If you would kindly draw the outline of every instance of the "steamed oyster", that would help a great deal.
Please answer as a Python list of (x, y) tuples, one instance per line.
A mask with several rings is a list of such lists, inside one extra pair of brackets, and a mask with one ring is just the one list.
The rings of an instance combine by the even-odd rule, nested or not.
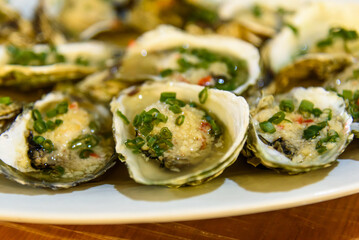
[[(292, 28), (286, 27), (270, 42), (263, 51), (263, 55), (264, 61), (271, 71), (276, 74), (275, 83), (277, 92), (284, 92), (295, 86), (313, 86), (313, 84), (320, 85), (334, 74), (336, 74), (352, 63), (355, 57), (359, 57), (359, 40), (358, 36), (359, 26), (357, 23), (359, 20), (358, 16), (359, 4), (355, 2), (337, 2), (328, 1), (326, 2), (316, 2), (298, 12), (291, 22)], [(304, 81), (310, 79), (310, 82)], [(320, 82), (314, 82), (315, 79)]]
[(9, 129), (0, 135), (0, 169), (5, 176), (21, 184), (39, 187), (46, 187), (54, 189), (61, 188), (67, 188), (92, 179), (102, 174), (114, 164), (113, 140), (111, 136), (111, 114), (105, 107), (91, 103), (83, 99), (69, 96), (58, 93), (50, 93), (30, 107), (25, 109), (16, 119)]
[(335, 92), (328, 92), (321, 88), (296, 88), (287, 94), (279, 95), (275, 97), (271, 96), (264, 96), (260, 101), (257, 107), (251, 111), (252, 119), (252, 124), (250, 125), (247, 146), (254, 154), (257, 159), (253, 159), (249, 162), (255, 165), (261, 163), (270, 168), (275, 168), (292, 173), (306, 172), (312, 170), (329, 166), (335, 161), (337, 157), (345, 148), (352, 138), (350, 127), (352, 120), (351, 116), (346, 111), (344, 102)]
[(169, 80), (179, 81), (231, 91), (237, 94), (244, 92), (249, 86), (254, 84), (259, 74), (259, 55), (257, 49), (253, 46), (240, 40), (228, 37), (214, 35), (198, 36), (189, 34), (171, 26), (163, 25), (153, 30), (146, 33), (130, 46), (122, 60), (122, 64), (117, 77), (130, 81), (136, 81), (148, 79), (161, 80)]
[(246, 101), (241, 97), (237, 97), (229, 92), (176, 82), (169, 82), (163, 83), (153, 82), (137, 87), (132, 87), (123, 91), (118, 98), (113, 100), (111, 104), (111, 110), (114, 115), (114, 132), (116, 143), (116, 150), (120, 155), (120, 159), (126, 162), (131, 177), (137, 182), (150, 185), (165, 185), (170, 186), (195, 185), (211, 179), (217, 176), (227, 167), (235, 161), (246, 139), (246, 135), (249, 119), (249, 110)]
[(359, 137), (359, 64), (357, 63), (349, 67), (344, 71), (333, 78), (324, 85), (329, 90), (337, 92), (339, 96), (340, 96), (344, 99), (348, 113), (353, 117), (353, 122), (351, 128), (354, 133), (356, 137)]
[(0, 46), (0, 86), (11, 86), (18, 87), (22, 89), (28, 89), (48, 86), (60, 81), (67, 81), (79, 79), (107, 66), (107, 64), (111, 64), (112, 59), (116, 53), (116, 48), (100, 42), (94, 42), (71, 43), (59, 45), (55, 47), (47, 45), (35, 45), (32, 49), (24, 48), (20, 48), (12, 45), (6, 46)]
[(299, 8), (304, 6), (307, 1), (303, 0), (289, 1), (277, 0), (273, 1), (253, 0), (248, 1), (238, 0), (231, 0), (233, 1), (228, 1), (220, 7), (219, 14), (221, 19), (228, 21), (228, 23), (223, 24), (219, 31), (221, 33), (229, 33), (230, 35), (238, 37), (250, 42), (259, 47), (265, 39), (273, 37), (283, 26), (287, 24), (288, 20)]

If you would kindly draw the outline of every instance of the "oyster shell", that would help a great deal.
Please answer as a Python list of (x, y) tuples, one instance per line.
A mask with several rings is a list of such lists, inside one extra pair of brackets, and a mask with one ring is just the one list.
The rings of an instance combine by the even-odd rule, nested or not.
[(107, 64), (111, 64), (111, 60), (116, 53), (116, 48), (110, 45), (93, 41), (94, 42), (71, 43), (59, 45), (53, 48), (48, 45), (36, 45), (31, 49), (25, 49), (12, 46), (0, 46), (0, 86), (6, 86), (17, 87), (21, 89), (30, 89), (48, 86), (60, 81), (67, 81), (79, 79), (88, 75), (102, 68), (105, 68)]
[(351, 128), (357, 138), (359, 137), (359, 107), (358, 103), (359, 93), (359, 64), (355, 63), (344, 71), (325, 83), (324, 87), (330, 90), (337, 92), (339, 96), (340, 96), (344, 99), (348, 113), (353, 117), (353, 122)]
[[(345, 111), (345, 104), (342, 98), (338, 97), (336, 93), (326, 91), (322, 88), (296, 88), (287, 94), (279, 95), (275, 97), (269, 95), (262, 98), (257, 107), (251, 111), (252, 119), (249, 129), (249, 134), (247, 144), (247, 148), (252, 151), (259, 162), (268, 167), (277, 169), (291, 173), (297, 173), (304, 172), (330, 166), (342, 152), (352, 139), (350, 128), (352, 121), (352, 117)], [(257, 160), (254, 164), (258, 164)]]
[(284, 92), (295, 86), (304, 86), (307, 84), (302, 84), (302, 80), (311, 79), (313, 84), (322, 85), (324, 81), (336, 74), (352, 63), (359, 53), (358, 49), (359, 43), (358, 35), (359, 27), (357, 23), (359, 19), (357, 13), (359, 9), (359, 4), (355, 2), (342, 2), (325, 1), (321, 2), (315, 2), (299, 11), (293, 18), (291, 22), (292, 28), (286, 27), (274, 38), (270, 42), (263, 50), (263, 57), (265, 65), (276, 75), (275, 84), (277, 88), (277, 92)]
[[(164, 185), (171, 186), (196, 185), (209, 180), (217, 176), (237, 159), (238, 155), (244, 144), (249, 120), (249, 112), (248, 105), (244, 99), (228, 92), (214, 89), (208, 89), (198, 86), (175, 82), (153, 82), (137, 87), (131, 87), (121, 92), (120, 96), (111, 102), (111, 110), (114, 114), (114, 121), (113, 125), (116, 144), (116, 150), (122, 160), (126, 162), (130, 175), (136, 182), (149, 185)], [(199, 98), (207, 90), (207, 98), (202, 105)], [(171, 100), (164, 99), (165, 94), (176, 95)], [(149, 132), (145, 129), (149, 126), (153, 127)]]
[[(248, 41), (257, 46), (261, 45), (265, 39), (273, 37), (287, 22), (297, 10), (304, 6), (309, 1), (303, 0), (290, 1), (280, 0), (271, 1), (255, 0), (246, 1), (240, 0), (232, 0), (222, 4), (219, 10), (219, 14), (220, 18), (231, 23), (226, 25), (232, 25), (231, 28), (236, 28), (240, 29), (237, 37), (243, 38), (244, 40)], [(233, 31), (231, 32), (235, 33), (238, 31)]]
[(0, 135), (0, 168), (2, 173), (10, 179), (24, 185), (56, 189), (61, 188), (68, 188), (93, 179), (112, 167), (115, 163), (112, 137), (108, 136), (111, 131), (111, 114), (105, 107), (88, 102), (84, 99), (68, 96), (57, 92), (48, 94), (42, 99), (38, 101), (31, 107), (25, 109), (22, 114), (18, 116), (10, 128)]
[(122, 60), (122, 64), (117, 77), (129, 81), (138, 81), (148, 79), (152, 79), (160, 81), (165, 80), (173, 80), (213, 87), (225, 90), (229, 90), (237, 94), (243, 93), (247, 88), (255, 83), (259, 75), (259, 55), (257, 49), (253, 46), (238, 39), (216, 35), (197, 36), (186, 33), (172, 26), (162, 25), (154, 30), (147, 32), (139, 38), (129, 47)]

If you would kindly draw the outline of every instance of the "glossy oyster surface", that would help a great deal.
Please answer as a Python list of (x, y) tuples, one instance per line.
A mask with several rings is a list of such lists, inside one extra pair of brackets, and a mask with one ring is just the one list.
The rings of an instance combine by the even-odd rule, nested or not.
[(264, 96), (260, 101), (257, 107), (251, 111), (252, 119), (252, 124), (250, 125), (247, 146), (253, 153), (257, 159), (250, 161), (255, 164), (261, 163), (269, 168), (273, 168), (292, 173), (297, 173), (304, 172), (330, 166), (344, 150), (347, 145), (352, 139), (350, 128), (352, 121), (352, 117), (346, 112), (344, 100), (335, 93), (326, 91), (322, 88), (296, 88), (287, 94), (279, 95), (275, 97), (271, 96)]
[(48, 86), (60, 81), (67, 81), (79, 79), (106, 67), (112, 60), (117, 51), (113, 46), (101, 42), (93, 41), (92, 42), (70, 43), (58, 45), (55, 48), (48, 45), (36, 45), (31, 48), (20, 48), (12, 45), (0, 47), (0, 86), (7, 86), (18, 87), (22, 89), (30, 89)]
[(273, 39), (269, 43), (263, 50), (263, 58), (266, 65), (276, 75), (275, 83), (279, 92), (285, 92), (296, 86), (308, 86), (308, 81), (304, 84), (301, 82), (306, 79), (311, 79), (311, 86), (321, 84), (351, 64), (358, 55), (358, 46), (359, 42), (358, 35), (359, 28), (357, 11), (359, 10), (359, 4), (355, 2), (345, 2), (341, 3), (332, 1), (320, 2), (313, 3), (299, 11), (293, 18), (291, 22), (291, 27), (286, 27)]
[(359, 64), (355, 63), (344, 71), (333, 78), (330, 81), (326, 82), (324, 86), (329, 90), (337, 92), (339, 96), (340, 96), (344, 99), (348, 113), (353, 117), (353, 122), (351, 128), (354, 133), (356, 137), (359, 137)]
[(118, 73), (119, 77), (128, 81), (137, 81), (151, 79), (161, 81), (166, 80), (179, 81), (231, 91), (237, 94), (243, 93), (247, 88), (255, 83), (259, 75), (259, 54), (256, 48), (250, 44), (238, 39), (216, 35), (205, 35), (201, 36), (189, 34), (174, 27), (166, 25), (162, 25), (155, 29), (146, 33), (136, 40), (128, 49), (122, 61), (122, 66)]
[(71, 187), (83, 182), (93, 179), (102, 174), (114, 164), (113, 140), (111, 136), (111, 114), (104, 106), (97, 105), (80, 98), (68, 96), (60, 93), (50, 93), (29, 108), (25, 108), (22, 114), (18, 116), (10, 128), (0, 135), (0, 168), (2, 173), (10, 179), (24, 185), (50, 188), (54, 189)]
[(238, 155), (244, 144), (249, 120), (249, 112), (248, 105), (244, 99), (229, 92), (176, 82), (166, 82), (162, 83), (155, 82), (136, 87), (131, 87), (121, 92), (120, 96), (111, 102), (111, 110), (114, 114), (114, 134), (116, 142), (116, 152), (120, 154), (121, 159), (127, 164), (130, 175), (136, 182), (149, 185), (164, 185), (171, 186), (196, 185), (209, 180), (217, 176), (237, 159)]

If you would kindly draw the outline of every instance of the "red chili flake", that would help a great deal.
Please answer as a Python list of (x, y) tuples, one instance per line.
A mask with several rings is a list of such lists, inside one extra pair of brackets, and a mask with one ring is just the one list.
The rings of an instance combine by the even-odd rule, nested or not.
[(209, 129), (210, 130), (211, 129), (211, 125), (206, 121), (201, 121), (201, 123), (200, 130), (207, 133)]
[(210, 83), (212, 79), (212, 78), (209, 74), (209, 76), (204, 77), (198, 81), (198, 85), (202, 86), (206, 86), (210, 85)]
[(280, 129), (284, 129), (284, 125), (278, 125), (276, 126)]
[(70, 104), (69, 107), (71, 109), (77, 109), (78, 107), (78, 103), (76, 102), (74, 102)]
[(306, 119), (302, 121), (305, 123), (311, 123), (315, 121), (312, 119)]
[(95, 153), (91, 153), (90, 155), (91, 157), (100, 158), (100, 156), (99, 155)]
[(133, 47), (136, 43), (137, 42), (133, 39), (132, 39), (128, 42), (127, 47)]
[(303, 119), (302, 117), (298, 117), (295, 121), (301, 124), (306, 123), (311, 123), (315, 121), (312, 119)]

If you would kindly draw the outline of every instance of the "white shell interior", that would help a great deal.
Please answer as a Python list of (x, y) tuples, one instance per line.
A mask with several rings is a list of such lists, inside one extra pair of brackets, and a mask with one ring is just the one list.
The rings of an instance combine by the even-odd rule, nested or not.
[(359, 2), (347, 1), (345, 3), (332, 1), (319, 1), (313, 3), (307, 7), (302, 8), (293, 19), (292, 23), (298, 30), (298, 35), (297, 37), (290, 28), (286, 27), (273, 39), (271, 41), (267, 47), (267, 60), (272, 70), (276, 73), (281, 69), (294, 61), (293, 58), (301, 48), (309, 48), (318, 41), (323, 39), (327, 36), (328, 32), (331, 27), (341, 27), (359, 32), (359, 14)]
[(116, 143), (116, 152), (123, 154), (126, 158), (126, 162), (131, 176), (135, 181), (146, 184), (177, 185), (181, 185), (193, 181), (201, 180), (209, 177), (221, 172), (227, 166), (233, 162), (238, 155), (244, 143), (249, 120), (249, 112), (248, 105), (243, 97), (238, 97), (231, 93), (224, 91), (212, 89), (208, 89), (208, 98), (202, 106), (198, 101), (198, 94), (203, 88), (199, 86), (182, 83), (166, 82), (168, 83), (153, 83), (146, 84), (140, 87), (139, 92), (132, 96), (127, 95), (136, 89), (135, 87), (130, 88), (122, 92), (120, 96), (112, 101), (111, 106), (111, 110), (114, 114), (118, 109), (132, 122), (133, 118), (149, 105), (158, 101), (160, 97), (161, 92), (177, 92), (177, 98), (187, 102), (194, 102), (205, 108), (221, 122), (225, 128), (224, 137), (225, 145), (223, 153), (218, 154), (214, 157), (206, 159), (201, 163), (191, 168), (178, 172), (173, 172), (159, 167), (159, 163), (155, 161), (148, 161), (140, 154), (135, 154), (125, 146), (124, 142), (128, 139), (134, 138), (134, 134), (132, 125), (125, 125), (121, 118), (114, 116), (114, 122), (113, 124)]
[(124, 59), (133, 55), (143, 55), (144, 57), (151, 52), (164, 50), (182, 46), (190, 48), (204, 48), (218, 53), (236, 58), (246, 60), (248, 67), (249, 77), (246, 83), (238, 87), (234, 92), (238, 94), (242, 93), (249, 86), (254, 84), (260, 73), (259, 64), (259, 54), (257, 49), (252, 45), (239, 39), (217, 35), (207, 35), (201, 36), (189, 34), (177, 28), (167, 25), (161, 25), (154, 30), (147, 32), (140, 37), (134, 44), (129, 47)]
[[(312, 88), (307, 88), (309, 89), (300, 88), (293, 89), (290, 93), (281, 95), (277, 98), (278, 102), (282, 99), (295, 99), (299, 102), (305, 99), (315, 103), (315, 106), (321, 109), (329, 108), (332, 109), (333, 118), (336, 118), (343, 123), (343, 127), (341, 135), (343, 136), (333, 149), (314, 159), (309, 159), (299, 164), (292, 161), (284, 155), (273, 148), (263, 143), (256, 134), (256, 149), (258, 152), (259, 156), (265, 165), (269, 167), (280, 167), (292, 172), (300, 172), (305, 171), (328, 164), (336, 160), (336, 158), (346, 146), (350, 133), (350, 126), (352, 122), (352, 118), (348, 114), (345, 109), (345, 104), (342, 98), (338, 97), (336, 93), (326, 91), (322, 88)], [(256, 127), (259, 123), (253, 119), (253, 123)]]

